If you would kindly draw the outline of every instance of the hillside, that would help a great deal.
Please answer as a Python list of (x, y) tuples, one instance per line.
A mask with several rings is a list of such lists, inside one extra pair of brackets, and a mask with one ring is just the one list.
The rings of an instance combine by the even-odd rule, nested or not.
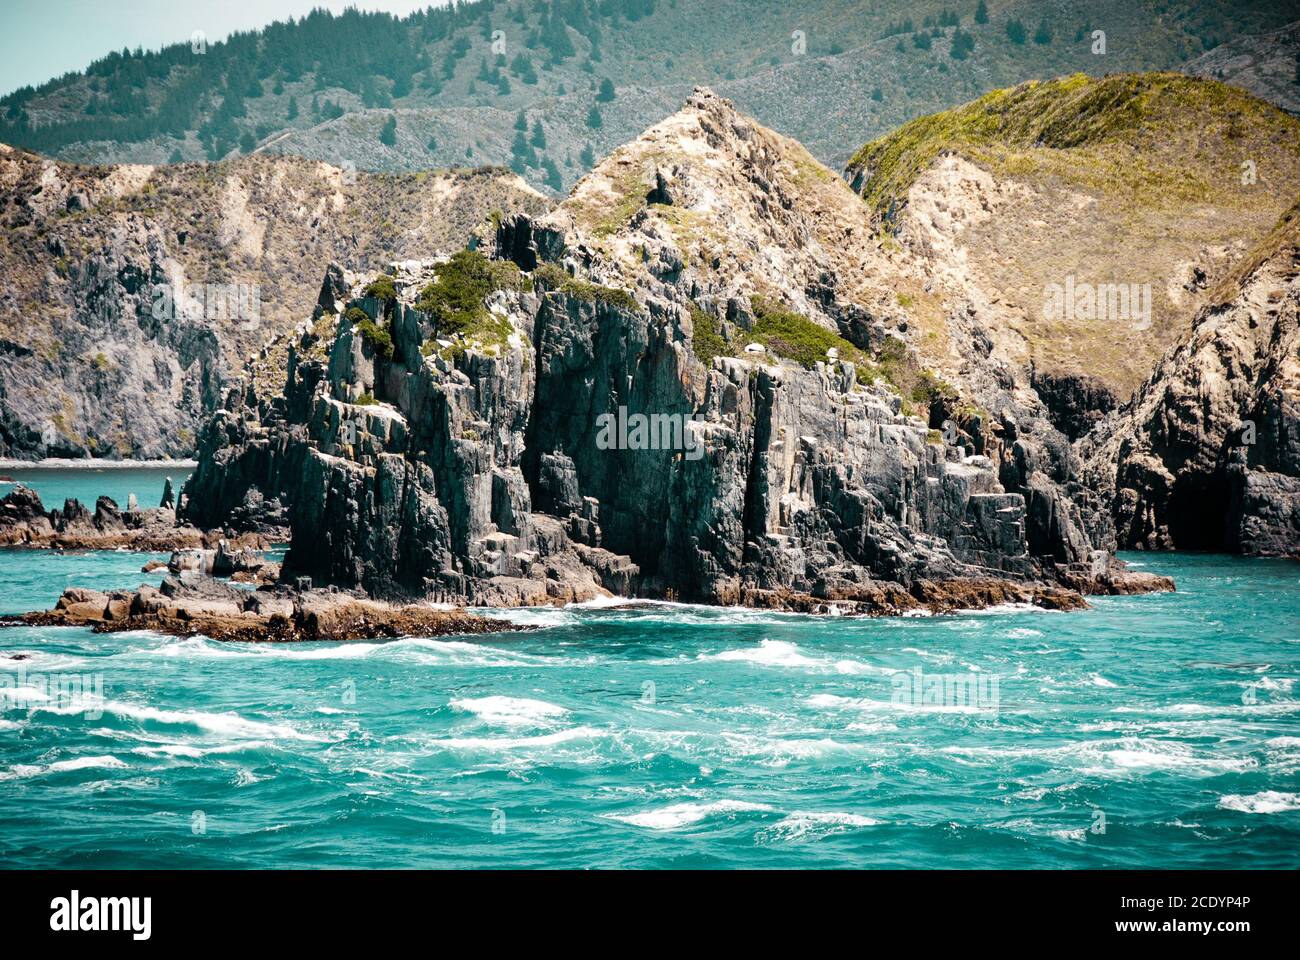
[[(1068, 408), (1082, 402), (1104, 406), (1127, 399), (1166, 350), (1185, 336), (1188, 320), (1206, 300), (1209, 289), (1267, 233), (1300, 189), (1300, 121), (1234, 87), (1175, 74), (1144, 74), (1094, 79), (1081, 75), (994, 91), (963, 107), (913, 121), (860, 149), (845, 172), (883, 231), (929, 263), (931, 275), (965, 285), (984, 314), (981, 323), (1006, 361), (1031, 370), (1042, 394), (1060, 393), (1062, 421), (1075, 416)], [(943, 325), (935, 325), (926, 353), (940, 364), (959, 364), (967, 351), (965, 340), (946, 340)], [(1102, 289), (1111, 283), (1124, 285), (1123, 298)], [(1087, 427), (1086, 419), (1069, 425), (1073, 435)], [(1065, 289), (1079, 292), (1066, 302)]]
[(1216, 79), (1244, 89), (1293, 113), (1300, 113), (1300, 19), (1276, 30), (1234, 38), (1209, 50), (1186, 65), (1186, 73)]
[(490, 214), (545, 210), (548, 202), (508, 171), (490, 169), (386, 175), (361, 174), (302, 159), (250, 157), (213, 165), (87, 167), (60, 163), (0, 145), (0, 351), (0, 456), (183, 456), (192, 451), (199, 424), (216, 405), (224, 385), (271, 339), (309, 318), (324, 263), (374, 270), (382, 262), (461, 248), (476, 230), (491, 235)]
[[(362, 169), (395, 171), (482, 164), (511, 165), (539, 188), (562, 193), (601, 156), (675, 110), (695, 83), (707, 83), (765, 124), (804, 142), (816, 157), (838, 169), (856, 144), (910, 119), (1031, 78), (1081, 71), (1093, 73), (1177, 68), (1223, 41), (1284, 26), (1288, 17), (1270, 0), (1178, 0), (1041, 4), (1035, 0), (992, 0), (984, 23), (975, 21), (975, 2), (807, 0), (795, 10), (778, 0), (481, 0), (397, 18), (384, 14), (321, 12), (212, 44), (110, 54), (86, 70), (0, 98), (0, 139), (67, 160), (105, 163), (213, 160), (256, 151), (292, 154)], [(1106, 53), (1094, 54), (1092, 30), (1106, 28)], [(1013, 23), (1025, 29), (1016, 40), (1008, 32)]]
[(1112, 503), (1120, 545), (1133, 548), (1227, 550), (1244, 553), (1300, 556), (1300, 206), (1297, 202), (1247, 258), (1216, 287), (1186, 339), (1169, 352), (1129, 405), (1098, 426), (1082, 444), (1090, 484)]

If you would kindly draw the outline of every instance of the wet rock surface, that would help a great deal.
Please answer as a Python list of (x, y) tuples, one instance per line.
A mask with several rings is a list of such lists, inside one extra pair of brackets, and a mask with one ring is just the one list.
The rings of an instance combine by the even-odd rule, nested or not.
[(475, 635), (523, 629), (505, 621), (471, 614), (461, 610), (442, 610), (420, 605), (394, 606), (344, 592), (323, 590), (297, 591), (282, 587), (249, 592), (206, 578), (190, 579), (166, 578), (160, 587), (142, 586), (136, 591), (102, 592), (77, 588), (66, 590), (53, 610), (0, 618), (0, 626), (88, 626), (99, 632), (150, 630), (178, 636), (205, 636), (215, 640), (253, 642), (344, 641), (411, 636)]

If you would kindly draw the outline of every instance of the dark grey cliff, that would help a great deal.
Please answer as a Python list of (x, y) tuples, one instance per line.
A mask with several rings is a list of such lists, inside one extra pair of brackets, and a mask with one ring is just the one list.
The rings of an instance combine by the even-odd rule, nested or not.
[[(621, 291), (570, 280), (553, 266), (490, 293), (485, 303), (501, 326), (490, 338), (442, 337), (433, 318), (412, 304), (436, 265), (400, 264), (392, 268), (396, 300), (339, 296), (337, 271), (326, 282), (319, 309), (338, 308), (338, 334), (324, 359), (293, 359), (284, 395), (265, 399), (234, 391), (202, 436), (199, 466), (184, 490), (184, 516), (200, 525), (256, 525), (285, 515), (293, 533), (284, 575), (362, 587), (374, 593), (496, 604), (525, 604), (588, 599), (604, 592), (813, 608), (810, 599), (873, 612), (894, 611), (949, 594), (959, 606), (1016, 598), (1063, 604), (1061, 584), (1088, 589), (1143, 589), (1162, 585), (1125, 578), (1104, 553), (1078, 538), (1070, 498), (1023, 463), (1028, 448), (1013, 435), (993, 459), (941, 441), (923, 422), (899, 413), (899, 397), (886, 388), (859, 384), (851, 363), (829, 357), (809, 368), (768, 355), (698, 359), (691, 313), (668, 286), (637, 300)], [(672, 449), (636, 449), (602, 444), (598, 423), (622, 414), (692, 418)], [(365, 336), (353, 307), (376, 319), (391, 334), (392, 348)], [(1005, 490), (999, 473), (1017, 473), (1031, 497)]]

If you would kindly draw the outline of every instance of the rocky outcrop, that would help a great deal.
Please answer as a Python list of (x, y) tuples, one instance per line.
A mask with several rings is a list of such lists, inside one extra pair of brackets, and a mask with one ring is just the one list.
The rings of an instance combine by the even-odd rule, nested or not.
[(62, 549), (125, 549), (154, 552), (205, 547), (208, 536), (196, 527), (177, 523), (175, 511), (164, 507), (122, 511), (110, 497), (99, 497), (93, 512), (75, 499), (66, 500), (62, 508), (47, 511), (35, 491), (19, 484), (0, 501), (0, 546), (17, 546)]
[(87, 626), (100, 633), (133, 630), (146, 630), (184, 637), (201, 635), (215, 640), (245, 642), (343, 641), (481, 634), (524, 629), (505, 621), (474, 615), (461, 610), (441, 610), (426, 606), (392, 606), (337, 591), (294, 591), (281, 587), (250, 592), (208, 579), (188, 580), (168, 578), (157, 588), (145, 585), (134, 591), (101, 592), (79, 588), (67, 590), (51, 611), (0, 617), (0, 626)]
[[(57, 162), (0, 144), (0, 224), (6, 239), (0, 252), (0, 456), (27, 459), (46, 457), (158, 458), (191, 456), (200, 426), (220, 404), (229, 383), (250, 374), (272, 393), (284, 382), (284, 339), (302, 323), (323, 264), (332, 260), (348, 266), (459, 249), (475, 235), (490, 235), (492, 213), (543, 212), (550, 203), (507, 170), (437, 171), (386, 177), (294, 158), (249, 157), (213, 165), (90, 167)], [(384, 228), (397, 219), (407, 225), (399, 235)]]
[(1197, 316), (1190, 338), (1169, 353), (1132, 401), (1097, 427), (1080, 446), (1090, 483), (1112, 503), (1119, 543), (1134, 548), (1228, 550), (1251, 554), (1300, 556), (1300, 221), (1299, 204), (1284, 216), (1274, 231), (1215, 292), (1214, 302)]
[(1082, 602), (1074, 589), (1168, 588), (1167, 582), (1130, 580), (1090, 532), (1066, 444), (1033, 412), (1016, 417), (1008, 383), (1002, 417), (964, 408), (908, 351), (907, 330), (872, 299), (872, 276), (886, 271), (878, 254), (861, 263), (854, 252), (871, 250), (868, 213), (854, 194), (794, 143), (765, 130), (707, 91), (697, 91), (682, 111), (610, 158), (552, 216), (502, 221), (495, 262), (469, 252), (445, 261), (394, 263), (376, 283), (330, 270), (316, 313), (336, 330), (326, 358), (300, 360), (295, 348), (281, 396), (234, 391), (204, 432), (199, 466), (185, 487), (185, 517), (202, 525), (221, 525), (252, 500), (282, 503), (293, 533), (283, 575), (363, 588), (374, 594), (505, 605), (582, 600), (608, 592), (801, 609), (819, 606), (864, 613), (984, 605), (1012, 598), (1065, 608)]

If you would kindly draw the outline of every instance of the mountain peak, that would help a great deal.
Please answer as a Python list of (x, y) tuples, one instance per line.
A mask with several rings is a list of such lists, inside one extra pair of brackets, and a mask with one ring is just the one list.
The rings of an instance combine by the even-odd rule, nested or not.
[(653, 279), (670, 283), (722, 306), (735, 299), (743, 305), (754, 295), (775, 299), (833, 328), (825, 303), (879, 298), (879, 286), (869, 283), (873, 263), (880, 260), (869, 210), (839, 177), (811, 156), (799, 143), (770, 130), (706, 87), (696, 87), (681, 108), (602, 160), (575, 187), (570, 196), (538, 225), (564, 235), (566, 250), (592, 275), (619, 286), (634, 287)]

